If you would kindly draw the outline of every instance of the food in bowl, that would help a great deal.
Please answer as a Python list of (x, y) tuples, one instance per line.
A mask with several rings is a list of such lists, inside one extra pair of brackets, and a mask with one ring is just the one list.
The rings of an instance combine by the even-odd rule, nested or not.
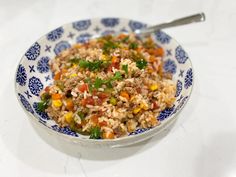
[(84, 43), (76, 44), (70, 48), (62, 52), (50, 61), (50, 66), (54, 76), (54, 81), (52, 85), (46, 87), (40, 95), (41, 101), (38, 105), (39, 110), (47, 113), (49, 117), (57, 122), (62, 127), (70, 127), (72, 130), (81, 134), (88, 135), (93, 139), (112, 139), (126, 136), (139, 128), (151, 128), (159, 125), (160, 123), (157, 118), (160, 112), (167, 108), (171, 108), (175, 101), (176, 86), (172, 79), (172, 74), (164, 72), (162, 58), (165, 51), (150, 38), (143, 40), (138, 39), (135, 35), (121, 34), (117, 36), (108, 35), (96, 39), (92, 39)]

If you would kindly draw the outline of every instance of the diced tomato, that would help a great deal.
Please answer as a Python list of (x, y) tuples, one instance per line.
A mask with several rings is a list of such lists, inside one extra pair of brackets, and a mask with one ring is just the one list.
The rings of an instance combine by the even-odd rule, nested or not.
[(98, 115), (94, 114), (96, 115), (92, 115), (90, 118), (93, 123), (97, 125), (98, 123)]
[(158, 109), (159, 108), (159, 104), (158, 106), (157, 102), (154, 101), (152, 104), (153, 104), (152, 107), (153, 105), (153, 109)]
[(98, 97), (103, 100), (107, 98), (109, 96), (105, 93), (101, 92), (97, 94)]
[(88, 91), (88, 85), (86, 84), (82, 84), (84, 85), (79, 86), (79, 91), (83, 92)]
[(103, 122), (99, 122), (99, 126), (102, 127), (103, 126), (107, 126), (107, 122), (105, 121), (101, 121)]
[(86, 106), (87, 104), (90, 105), (95, 105), (95, 102), (93, 98), (92, 97), (88, 97), (86, 98), (81, 100), (81, 104), (82, 106)]
[(48, 85), (44, 90), (46, 91), (44, 92), (49, 92), (50, 91), (50, 87)]
[(110, 71), (111, 72), (113, 67), (117, 69), (121, 68), (120, 67), (120, 64), (118, 63), (111, 63), (107, 69), (107, 71)]

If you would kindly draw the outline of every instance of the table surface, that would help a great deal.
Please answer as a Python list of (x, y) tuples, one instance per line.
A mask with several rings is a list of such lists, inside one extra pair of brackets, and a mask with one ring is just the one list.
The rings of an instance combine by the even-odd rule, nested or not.
[[(0, 80), (0, 170), (2, 177), (30, 177), (34, 176), (43, 177), (73, 176), (90, 177), (142, 177), (146, 176), (177, 177), (231, 177), (236, 176), (236, 114), (235, 110), (236, 88), (236, 60), (235, 56), (236, 24), (236, 0), (197, 0), (100, 0), (72, 0), (68, 1), (46, 0), (37, 1), (33, 0), (0, 0), (0, 57), (1, 61)], [(35, 40), (50, 30), (65, 23), (81, 19), (96, 17), (124, 17), (138, 20), (154, 24), (202, 11), (206, 13), (207, 22), (164, 30), (179, 41), (187, 51), (192, 61), (195, 72), (195, 84), (191, 98), (173, 126), (161, 134), (145, 142), (128, 147), (111, 149), (91, 149), (63, 143), (47, 135), (42, 131), (36, 129), (31, 125), (22, 109), (16, 100), (14, 89), (14, 76), (17, 64), (25, 51)]]

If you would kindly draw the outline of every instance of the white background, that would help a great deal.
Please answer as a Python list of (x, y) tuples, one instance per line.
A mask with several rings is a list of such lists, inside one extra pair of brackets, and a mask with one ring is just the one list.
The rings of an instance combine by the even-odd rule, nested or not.
[[(50, 177), (69, 176), (92, 177), (157, 177), (236, 177), (236, 51), (236, 0), (230, 0), (60, 0), (43, 0), (39, 1), (33, 0), (0, 0), (0, 59), (1, 63), (0, 74), (0, 177)], [(81, 19), (93, 17), (123, 17), (143, 21), (151, 24), (155, 24), (201, 11), (206, 12), (207, 22), (164, 30), (181, 43), (188, 53), (192, 61), (195, 73), (195, 83), (192, 97), (180, 115), (175, 125), (169, 130), (150, 140), (134, 146), (114, 149), (92, 149), (77, 147), (63, 143), (47, 135), (42, 131), (34, 130), (16, 99), (14, 91), (14, 76), (17, 64), (28, 47), (41, 36), (47, 32), (65, 23)]]

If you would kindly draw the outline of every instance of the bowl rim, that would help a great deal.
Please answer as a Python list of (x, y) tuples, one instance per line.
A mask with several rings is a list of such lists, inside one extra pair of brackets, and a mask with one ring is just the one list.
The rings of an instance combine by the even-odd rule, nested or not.
[[(131, 144), (143, 141), (152, 137), (159, 133), (164, 129), (172, 124), (177, 118), (180, 113), (184, 108), (189, 100), (192, 94), (194, 86), (195, 79), (195, 75), (193, 65), (188, 53), (186, 52), (188, 56), (189, 65), (193, 72), (192, 73), (193, 79), (192, 84), (190, 87), (188, 96), (186, 100), (183, 104), (177, 111), (173, 116), (173, 114), (168, 117), (168, 119), (164, 120), (166, 121), (161, 123), (161, 125), (153, 127), (141, 133), (126, 136), (114, 139), (97, 139), (81, 138), (80, 133), (78, 137), (69, 135), (57, 131), (41, 123), (40, 123), (38, 118), (27, 111), (26, 111), (19, 98), (17, 90), (18, 87), (16, 82), (17, 70), (19, 66), (22, 62), (24, 59), (25, 54), (23, 54), (23, 55), (19, 61), (16, 66), (14, 79), (15, 85), (14, 83), (15, 92), (18, 102), (28, 117), (33, 118), (29, 120), (34, 120), (35, 123), (46, 130), (47, 130), (48, 133), (53, 133), (67, 139), (84, 142), (87, 143), (103, 143), (101, 144), (110, 143), (117, 143), (121, 142), (125, 140), (131, 140), (139, 137), (143, 137), (141, 139), (137, 140)], [(145, 25), (150, 26), (150, 24), (145, 23), (145, 22), (134, 19), (125, 18), (121, 17), (97, 17), (95, 18), (86, 18), (78, 20), (65, 23), (53, 29), (53, 30), (58, 28), (60, 27), (64, 27), (71, 24), (75, 22), (86, 20), (96, 21), (99, 20), (106, 18), (116, 18), (120, 20), (133, 21), (139, 22)], [(164, 32), (164, 33), (171, 37), (171, 39), (183, 49), (184, 49), (180, 43), (174, 38), (162, 30), (159, 31)], [(36, 41), (35, 39), (34, 43), (40, 40), (47, 35), (50, 31), (40, 36)], [(110, 145), (113, 147), (118, 147), (123, 145)]]

